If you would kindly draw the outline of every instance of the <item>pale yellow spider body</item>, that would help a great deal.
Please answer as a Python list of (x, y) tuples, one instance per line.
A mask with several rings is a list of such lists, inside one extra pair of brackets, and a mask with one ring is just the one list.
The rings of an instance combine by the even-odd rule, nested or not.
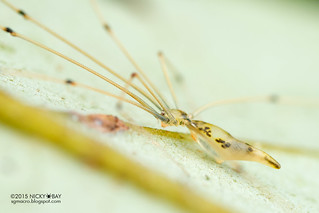
[[(268, 154), (258, 149), (247, 143), (241, 141), (235, 138), (229, 133), (221, 128), (212, 124), (197, 120), (193, 120), (190, 115), (180, 110), (173, 109), (169, 111), (174, 118), (173, 120), (168, 118), (168, 122), (162, 122), (162, 127), (171, 126), (186, 126), (190, 130), (192, 137), (207, 153), (209, 155), (214, 158), (217, 163), (221, 163), (226, 160), (236, 160), (253, 161), (261, 163), (276, 169), (278, 169), (282, 166), (273, 158)], [(168, 117), (165, 113), (161, 114)]]

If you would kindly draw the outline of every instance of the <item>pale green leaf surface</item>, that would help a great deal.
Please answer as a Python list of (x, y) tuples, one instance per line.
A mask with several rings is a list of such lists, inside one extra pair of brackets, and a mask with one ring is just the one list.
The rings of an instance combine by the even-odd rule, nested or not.
[[(169, 97), (156, 55), (157, 50), (162, 50), (179, 69), (185, 80), (185, 88), (176, 90), (183, 109), (189, 111), (209, 101), (235, 97), (274, 94), (304, 97), (311, 99), (318, 98), (319, 61), (318, 56), (319, 48), (318, 5), (307, 5), (285, 1), (204, 1), (141, 1), (133, 7), (112, 1), (101, 3), (105, 17), (126, 46), (164, 94)], [(219, 165), (208, 160), (198, 147), (194, 150), (188, 149), (189, 143), (143, 132), (128, 131), (122, 134), (111, 135), (92, 133), (96, 136), (138, 162), (188, 186), (201, 195), (239, 212), (319, 212), (319, 166), (318, 155), (294, 154), (280, 150), (264, 149), (282, 164), (282, 169), (275, 170), (260, 164), (248, 162), (239, 162), (243, 167), (243, 173), (237, 173), (225, 165)], [(48, 146), (40, 145), (31, 138), (1, 125), (0, 132), (0, 203), (5, 212), (54, 212), (65, 210), (75, 210), (79, 212), (179, 212), (179, 210), (142, 192), (128, 184), (103, 175), (69, 158)], [(200, 119), (219, 125), (237, 137), (260, 141), (270, 145), (319, 150), (319, 106), (296, 106), (261, 104), (243, 104), (216, 108), (202, 114)], [(127, 77), (135, 70), (126, 60), (100, 27), (87, 1), (10, 1), (30, 14), (81, 46)], [(21, 77), (0, 76), (0, 88), (30, 104), (54, 110), (73, 111), (84, 113), (101, 113), (117, 115), (114, 100), (88, 91)], [(62, 79), (69, 78), (112, 91), (116, 91), (105, 83), (52, 55), (1, 32), (0, 37), (0, 72), (17, 71), (42, 73)], [(92, 63), (16, 15), (1, 4), (0, 11), (1, 23), (59, 50), (95, 68)], [(62, 204), (52, 205), (10, 204), (10, 193), (49, 193), (62, 193)], [(135, 123), (159, 128), (160, 124), (150, 116), (138, 109), (125, 105), (125, 110), (134, 118)], [(187, 132), (181, 128), (170, 130)], [(93, 132), (83, 127), (83, 131)]]

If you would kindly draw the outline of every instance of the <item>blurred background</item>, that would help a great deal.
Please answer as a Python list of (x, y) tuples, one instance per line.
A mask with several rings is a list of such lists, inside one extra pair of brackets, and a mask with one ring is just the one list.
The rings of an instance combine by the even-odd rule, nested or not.
[[(106, 20), (140, 65), (166, 96), (170, 98), (157, 57), (157, 52), (161, 49), (183, 77), (183, 84), (175, 84), (177, 94), (183, 110), (189, 112), (209, 101), (248, 96), (276, 94), (282, 96), (293, 96), (303, 100), (319, 100), (319, 41), (319, 3), (315, 1), (209, 0), (188, 1), (176, 0), (128, 0), (114, 1), (100, 0), (99, 4)], [(203, 159), (203, 155), (189, 156), (177, 141), (132, 132), (121, 135), (97, 134), (98, 138), (138, 162), (184, 184), (205, 197), (240, 212), (297, 212), (319, 212), (318, 196), (319, 180), (318, 156), (288, 153), (287, 148), (319, 150), (319, 109), (318, 105), (300, 104), (292, 105), (260, 104), (242, 104), (217, 107), (200, 115), (199, 119), (211, 122), (225, 129), (238, 138), (249, 139), (265, 144), (283, 147), (282, 151), (271, 149), (265, 150), (281, 163), (282, 169), (276, 171), (255, 163), (243, 162), (244, 173), (239, 174), (228, 168)], [(75, 161), (49, 146), (34, 142), (34, 138), (19, 133), (1, 124), (0, 129), (0, 206), (7, 212), (36, 212), (64, 210), (118, 212), (180, 212), (177, 208), (146, 194), (130, 184), (102, 174)], [(12, 0), (10, 2), (94, 55), (128, 79), (135, 70), (104, 31), (94, 13), (88, 0), (49, 1), (31, 0), (24, 1)], [(0, 88), (27, 103), (54, 110), (73, 111), (84, 113), (101, 113), (118, 115), (114, 100), (91, 92), (18, 76), (12, 77), (1, 75)], [(0, 32), (0, 72), (17, 71), (39, 73), (63, 79), (69, 78), (117, 93), (115, 89), (93, 76), (47, 52)], [(1, 4), (0, 9), (0, 23), (58, 50), (101, 72), (100, 68), (67, 46), (23, 19)], [(62, 193), (62, 204), (51, 205), (11, 204), (8, 196), (12, 193)], [(125, 110), (133, 116), (136, 124), (159, 128), (157, 121), (141, 110), (125, 105)], [(177, 131), (187, 132), (184, 128)]]

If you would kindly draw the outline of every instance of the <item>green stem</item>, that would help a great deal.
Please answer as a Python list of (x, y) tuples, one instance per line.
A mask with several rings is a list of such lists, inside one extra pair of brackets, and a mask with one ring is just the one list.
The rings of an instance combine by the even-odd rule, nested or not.
[(127, 180), (133, 183), (143, 189), (147, 192), (156, 196), (163, 198), (180, 207), (191, 212), (217, 212), (221, 213), (228, 212), (225, 208), (213, 203), (202, 197), (197, 195), (193, 192), (181, 184), (172, 181), (160, 174), (144, 167), (126, 157), (102, 143), (80, 133), (70, 128), (63, 125), (56, 117), (56, 113), (25, 105), (0, 91), (0, 121), (9, 126), (18, 130), (38, 137), (63, 150), (67, 153), (80, 160), (85, 162), (94, 163), (97, 169)]

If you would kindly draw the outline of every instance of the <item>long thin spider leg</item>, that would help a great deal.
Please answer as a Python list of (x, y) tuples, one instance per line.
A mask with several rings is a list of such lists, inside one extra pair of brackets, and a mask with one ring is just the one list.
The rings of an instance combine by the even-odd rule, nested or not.
[[(168, 109), (169, 109), (167, 102), (161, 94), (160, 92), (150, 80), (141, 68), (132, 57), (124, 46), (120, 41), (113, 31), (110, 26), (104, 19), (95, 0), (91, 0), (92, 6), (104, 28), (117, 45), (119, 48), (128, 59), (142, 76), (145, 80), (145, 82), (141, 77), (141, 81), (143, 85), (157, 101), (163, 109), (169, 116), (170, 118), (175, 120), (175, 119)], [(159, 100), (155, 94), (155, 93), (159, 96), (161, 100)], [(146, 82), (151, 86), (149, 87), (146, 83)], [(152, 90), (153, 88), (154, 92)]]
[(188, 106), (192, 106), (190, 107), (194, 108), (194, 102), (190, 101), (193, 99), (190, 97), (189, 86), (185, 84), (185, 81), (181, 72), (180, 71), (170, 59), (169, 57), (165, 56), (165, 60), (168, 70), (172, 77), (172, 82), (176, 84), (176, 87), (174, 88), (178, 88), (178, 89), (183, 92), (178, 96), (183, 95), (186, 100), (187, 100)]
[[(116, 103), (116, 107), (120, 112), (122, 109), (122, 104), (121, 100), (117, 100), (119, 101)], [(129, 80), (128, 80), (131, 84), (132, 82), (135, 77), (136, 77), (136, 73), (133, 72), (130, 76)], [(125, 84), (124, 88), (129, 89), (129, 86), (130, 84)], [(121, 97), (125, 98), (124, 97), (126, 93), (122, 92), (123, 93), (119, 96)]]
[(165, 60), (165, 58), (162, 52), (159, 52), (158, 55), (160, 62), (163, 73), (168, 86), (169, 86), (170, 92), (172, 96), (175, 106), (176, 110), (178, 107), (178, 101), (175, 93), (171, 82), (168, 74), (167, 67)]
[[(128, 81), (131, 83), (132, 83), (133, 79), (136, 78), (142, 83), (143, 83), (143, 81), (139, 75), (138, 73), (134, 72), (133, 74), (132, 72), (130, 79)], [(119, 100), (116, 107), (117, 107), (118, 110), (121, 110), (122, 104), (121, 106), (121, 101)], [(124, 88), (125, 87), (127, 89), (129, 89), (129, 87), (131, 84), (125, 84)], [(125, 92), (124, 94), (123, 92), (121, 96), (123, 97), (125, 96)], [(128, 118), (128, 116), (126, 115), (124, 116)], [(132, 120), (130, 117), (129, 120)], [(123, 114), (122, 111), (121, 113)]]
[(47, 76), (42, 74), (28, 73), (23, 73), (11, 72), (3, 73), (2, 71), (1, 75), (20, 76), (25, 77), (33, 79), (38, 79), (43, 81), (52, 82), (60, 84), (66, 84), (75, 87), (82, 88), (114, 98), (123, 102), (125, 102), (135, 106), (152, 114), (153, 115), (152, 111), (151, 111), (147, 108), (141, 105), (140, 103), (132, 101), (123, 97), (116, 95), (113, 94), (104, 90), (99, 89), (88, 85), (73, 81), (74, 80), (63, 80), (56, 78)]
[[(119, 99), (116, 104), (116, 108), (119, 113), (120, 113), (122, 117), (131, 122), (135, 121), (134, 120), (129, 114), (122, 110), (123, 106), (122, 108), (123, 102)], [(137, 73), (133, 72), (130, 76), (129, 81), (130, 82), (132, 83), (134, 79), (135, 78), (136, 78)], [(129, 89), (130, 84), (125, 84), (124, 88)], [(124, 98), (126, 93), (122, 92), (121, 97)]]
[[(143, 83), (143, 81), (139, 74), (135, 72), (133, 74), (132, 72), (130, 79), (128, 81), (131, 83), (132, 83), (133, 79), (136, 78), (142, 83)], [(119, 100), (117, 104), (117, 108), (120, 109), (121, 109), (121, 101)], [(124, 86), (127, 90), (131, 84), (124, 84), (126, 85)], [(122, 93), (122, 97), (124, 97), (125, 93)], [(131, 118), (130, 120), (132, 120)]]
[(149, 109), (150, 112), (152, 112), (152, 115), (161, 120), (165, 122), (167, 122), (167, 118), (166, 118), (158, 113), (150, 106), (144, 101), (139, 97), (123, 87), (108, 78), (101, 74), (95, 71), (76, 61), (66, 56), (61, 53), (54, 50), (48, 47), (25, 36), (21, 34), (19, 34), (11, 29), (6, 27), (0, 26), (1, 29), (6, 32), (10, 33), (13, 37), (17, 37), (22, 39), (37, 46), (50, 52), (74, 64), (95, 75), (109, 83), (115, 87), (121, 90), (130, 96), (138, 102), (143, 106)]
[(272, 102), (274, 103), (278, 101), (279, 97), (275, 95), (268, 95), (266, 96), (256, 96), (239, 98), (229, 99), (224, 100), (216, 101), (211, 102), (200, 107), (190, 114), (189, 114), (191, 118), (193, 118), (197, 116), (204, 111), (215, 106), (222, 105), (239, 103), (252, 102)]
[(183, 75), (180, 72), (171, 61), (168, 57), (165, 57), (165, 61), (167, 65), (168, 69), (173, 75), (173, 79), (178, 83), (184, 83)]
[[(24, 20), (28, 20), (44, 30), (61, 41), (68, 45), (74, 49), (94, 62), (110, 73), (118, 78), (127, 84), (129, 83), (126, 79), (117, 73), (112, 69), (85, 51), (80, 48), (76, 45), (63, 37), (59, 34), (44, 25), (32, 17), (22, 10), (19, 9), (5, 0), (1, 0), (2, 2), (17, 13), (21, 15), (26, 19)], [(133, 84), (131, 84), (132, 89), (133, 88), (146, 98), (160, 110), (162, 110), (162, 109), (159, 104), (156, 103), (155, 99), (145, 92), (145, 91)]]

